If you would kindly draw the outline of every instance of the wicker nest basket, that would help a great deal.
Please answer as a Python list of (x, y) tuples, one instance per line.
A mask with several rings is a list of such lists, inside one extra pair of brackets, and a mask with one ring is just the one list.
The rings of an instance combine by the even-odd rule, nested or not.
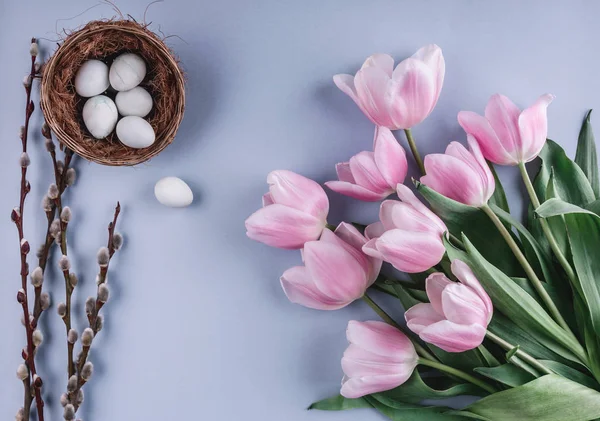
[[(145, 26), (129, 20), (91, 21), (82, 28), (69, 34), (44, 67), (41, 88), (41, 105), (46, 121), (61, 143), (86, 159), (102, 164), (114, 166), (133, 165), (144, 162), (158, 154), (173, 141), (184, 114), (185, 94), (184, 77), (177, 60), (162, 40)], [(146, 148), (136, 149), (125, 146), (118, 139), (114, 132), (105, 139), (99, 140), (92, 137), (83, 124), (82, 109), (86, 99), (80, 97), (75, 93), (74, 80), (76, 74), (83, 62), (89, 59), (101, 59), (110, 65), (113, 59), (124, 51), (139, 54), (147, 63), (147, 76), (141, 84), (152, 96), (154, 103), (153, 110), (146, 118), (153, 128), (156, 135), (155, 143)], [(110, 93), (106, 94), (114, 99), (114, 95)]]

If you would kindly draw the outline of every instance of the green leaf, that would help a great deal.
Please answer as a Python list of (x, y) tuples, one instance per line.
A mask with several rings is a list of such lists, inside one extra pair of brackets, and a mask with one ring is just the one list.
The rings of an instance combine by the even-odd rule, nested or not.
[[(549, 139), (539, 155), (542, 160), (542, 164), (549, 179), (551, 172), (554, 171), (556, 192), (558, 196), (568, 202), (579, 206), (583, 206), (588, 203), (594, 201), (596, 197), (588, 179), (581, 168), (574, 162), (567, 157), (563, 149), (556, 143)], [(544, 184), (547, 186), (548, 179)]]
[(480, 367), (475, 369), (475, 372), (511, 387), (516, 387), (526, 383), (537, 378), (530, 373), (510, 363), (509, 363), (496, 367)]
[(568, 203), (558, 198), (551, 198), (544, 202), (535, 212), (539, 217), (546, 218), (556, 216), (569, 214), (574, 213), (581, 213), (591, 215), (598, 218), (598, 215), (591, 211), (570, 203)]
[(464, 261), (469, 265), (492, 300), (495, 308), (509, 318), (518, 326), (530, 334), (539, 342), (565, 358), (575, 361), (585, 362), (585, 353), (576, 339), (565, 332), (532, 297), (501, 271), (486, 260), (478, 251), (466, 236), (462, 237), (466, 249), (466, 253), (449, 246), (445, 246), (451, 259), (457, 258)]
[(423, 184), (416, 182), (417, 189), (428, 202), (436, 213), (446, 224), (449, 231), (460, 239), (462, 233), (466, 234), (485, 257), (504, 272), (512, 276), (521, 276), (523, 272), (521, 267), (503, 238), (489, 218), (484, 212), (477, 208), (465, 205), (441, 195)]
[(495, 182), (495, 188), (494, 192), (489, 201), (488, 204), (496, 206), (509, 214), (510, 212), (509, 206), (504, 189), (495, 169), (492, 163), (488, 161), (488, 165), (493, 175)]
[(598, 173), (598, 166), (595, 141), (590, 120), (592, 109), (587, 114), (583, 122), (579, 135), (577, 149), (575, 157), (575, 161), (583, 171), (590, 183), (596, 197), (597, 199), (600, 195), (600, 179)]
[(580, 371), (560, 363), (556, 361), (550, 360), (540, 360), (543, 365), (549, 368), (556, 373), (568, 379), (576, 382), (581, 384), (585, 386), (596, 390), (600, 390), (600, 384), (596, 380)]
[(374, 396), (366, 396), (365, 399), (375, 408), (393, 421), (465, 421), (462, 417), (445, 413), (451, 409), (448, 407), (426, 406), (387, 401), (382, 402)]
[(339, 395), (321, 400), (310, 405), (307, 409), (310, 410), (316, 410), (337, 411), (360, 408), (372, 408), (373, 406), (364, 398), (351, 399), (343, 397), (342, 395)]
[(469, 383), (459, 384), (455, 384), (449, 388), (438, 390), (431, 387), (424, 382), (417, 370), (414, 370), (410, 378), (402, 385), (394, 389), (373, 395), (377, 399), (381, 402), (389, 406), (389, 402), (419, 403), (426, 399), (433, 400), (444, 399), (461, 395), (482, 396), (488, 395), (479, 388)]
[(596, 391), (557, 375), (546, 375), (523, 385), (497, 393), (484, 398), (467, 407), (463, 411), (495, 421), (587, 421), (600, 417), (600, 394)]

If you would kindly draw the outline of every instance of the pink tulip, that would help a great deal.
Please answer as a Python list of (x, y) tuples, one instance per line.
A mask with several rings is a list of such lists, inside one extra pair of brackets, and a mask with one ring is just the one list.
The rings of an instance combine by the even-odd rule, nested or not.
[(384, 127), (376, 127), (374, 138), (374, 152), (364, 151), (352, 157), (349, 162), (340, 163), (335, 167), (340, 181), (331, 181), (324, 184), (329, 188), (339, 193), (364, 201), (379, 201), (394, 193), (396, 185), (403, 182), (406, 176), (408, 166), (405, 152), (390, 130)]
[(528, 162), (537, 157), (546, 141), (547, 133), (547, 108), (554, 98), (551, 94), (542, 95), (532, 106), (522, 111), (508, 98), (499, 94), (491, 96), (485, 110), (485, 117), (469, 111), (461, 111), (458, 115), (458, 121), (465, 131), (476, 139), (481, 148), (484, 157), (497, 164), (504, 165), (517, 165), (522, 162)]
[(274, 247), (289, 249), (303, 248), (304, 243), (318, 239), (325, 227), (329, 208), (328, 199), (322, 187), (316, 182), (290, 171), (280, 170), (271, 172), (268, 176), (269, 192), (263, 196), (263, 208), (257, 211), (247, 219), (245, 223), (248, 237)]
[(377, 321), (360, 322), (356, 321), (350, 321), (347, 330), (347, 338), (350, 344), (344, 353), (342, 360), (342, 367), (345, 375), (342, 381), (341, 394), (347, 398), (355, 398), (396, 388), (408, 380), (417, 366), (418, 356), (412, 343), (401, 331), (385, 323)]
[(380, 206), (380, 221), (370, 225), (365, 229), (365, 234), (369, 240), (362, 249), (365, 253), (390, 263), (398, 270), (409, 273), (416, 273), (425, 271), (440, 262), (445, 252), (442, 236), (448, 230), (442, 220), (438, 217), (420, 201), (408, 187), (401, 184), (397, 185), (397, 193), (401, 201), (386, 200)]
[(386, 127), (393, 130), (410, 128), (420, 123), (431, 113), (437, 102), (443, 83), (445, 71), (445, 62), (441, 50), (437, 45), (431, 44), (420, 49), (411, 57), (399, 63), (394, 70), (394, 59), (386, 54), (376, 54), (368, 58), (354, 77), (347, 74), (339, 74), (334, 76), (334, 82), (340, 90), (350, 96), (368, 118), (376, 125)]
[(414, 306), (405, 313), (408, 328), (420, 336), (423, 341), (430, 343), (448, 352), (461, 352), (475, 348), (481, 344), (485, 336), (487, 327), (492, 317), (493, 309), (491, 300), (469, 267), (463, 262), (459, 260), (453, 260), (451, 267), (452, 272), (461, 282), (452, 282), (442, 273), (435, 273), (429, 276), (426, 281), (426, 291), (431, 303), (421, 303)]
[(323, 310), (333, 310), (341, 308), (362, 297), (369, 286), (373, 284), (378, 275), (382, 263), (380, 259), (370, 257), (364, 254), (361, 249), (367, 240), (356, 228), (349, 224), (341, 223), (334, 232), (327, 230), (323, 231), (320, 240), (307, 242), (304, 247), (303, 252), (304, 266), (297, 266), (289, 269), (281, 276), (281, 284), (285, 293), (290, 301), (311, 308)]
[(482, 154), (478, 144), (472, 135), (467, 135), (470, 151), (458, 142), (451, 142), (447, 148), (445, 154), (430, 154), (425, 157), (424, 164), (427, 175), (421, 177), (421, 182), (441, 194), (456, 201), (475, 207), (485, 206), (495, 190), (494, 177)]

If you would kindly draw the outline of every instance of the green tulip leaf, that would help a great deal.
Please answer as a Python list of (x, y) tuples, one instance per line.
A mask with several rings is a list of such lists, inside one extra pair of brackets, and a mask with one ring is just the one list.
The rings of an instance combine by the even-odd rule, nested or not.
[(386, 400), (383, 402), (379, 400), (374, 395), (365, 397), (366, 400), (381, 413), (393, 421), (465, 421), (462, 417), (457, 415), (449, 414), (450, 408), (438, 406), (425, 406), (392, 401)]
[(361, 408), (371, 408), (373, 407), (366, 399), (362, 398), (352, 399), (346, 398), (341, 395), (335, 396), (318, 401), (310, 405), (307, 409), (310, 410), (316, 410), (337, 411)]
[(495, 188), (494, 192), (489, 201), (489, 204), (496, 206), (506, 212), (510, 213), (509, 205), (506, 196), (503, 186), (492, 163), (488, 161), (488, 165), (493, 175), (495, 182)]
[(516, 387), (531, 381), (537, 377), (527, 371), (511, 363), (507, 363), (496, 367), (477, 367), (474, 371), (482, 375), (506, 385), (512, 387)]
[(575, 157), (575, 161), (583, 171), (589, 181), (596, 198), (600, 197), (600, 180), (598, 172), (598, 166), (596, 148), (594, 136), (590, 121), (592, 109), (587, 114), (583, 122), (579, 135), (577, 149)]

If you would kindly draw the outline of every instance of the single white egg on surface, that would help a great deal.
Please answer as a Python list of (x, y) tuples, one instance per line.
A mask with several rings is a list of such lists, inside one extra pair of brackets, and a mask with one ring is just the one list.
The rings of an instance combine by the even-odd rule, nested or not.
[(137, 116), (126, 116), (119, 121), (116, 128), (117, 135), (120, 141), (127, 146), (133, 148), (145, 148), (151, 146), (155, 140), (155, 135), (154, 130), (148, 122), (142, 118)]
[(92, 97), (100, 94), (106, 90), (109, 86), (109, 69), (106, 64), (99, 60), (89, 60), (84, 62), (77, 72), (75, 79), (75, 87), (76, 93), (83, 97)]
[(115, 100), (119, 113), (124, 116), (133, 116), (144, 117), (150, 113), (153, 105), (153, 101), (151, 95), (143, 88), (139, 86), (127, 91), (122, 91), (117, 94)]
[(109, 135), (114, 129), (118, 119), (118, 112), (115, 103), (108, 97), (103, 95), (99, 95), (88, 99), (84, 105), (82, 113), (83, 120), (86, 127), (93, 137), (98, 139), (102, 139)]
[(109, 77), (110, 84), (116, 91), (125, 91), (130, 90), (140, 84), (145, 77), (146, 73), (146, 64), (140, 56), (132, 53), (125, 53), (118, 56), (113, 62), (110, 68)]
[(191, 204), (193, 200), (193, 193), (189, 186), (184, 181), (177, 177), (170, 176), (161, 179), (155, 184), (154, 192), (157, 199), (163, 205), (171, 207), (185, 207)]

